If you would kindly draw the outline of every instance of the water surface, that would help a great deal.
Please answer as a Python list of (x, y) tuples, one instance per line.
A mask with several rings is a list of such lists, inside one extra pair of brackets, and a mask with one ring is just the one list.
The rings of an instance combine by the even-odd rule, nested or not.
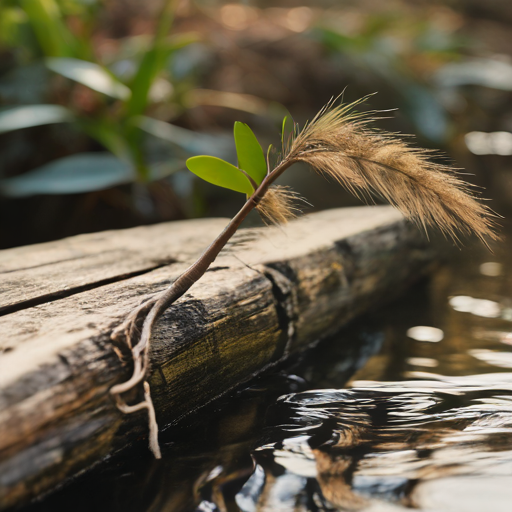
[(264, 377), (162, 434), (164, 461), (153, 461), (144, 444), (110, 461), (32, 507), (30, 511), (59, 510), (158, 511), (282, 512), (347, 510), (386, 511), (414, 509), (439, 512), (491, 510), (497, 512), (512, 510), (512, 263), (510, 242), (506, 240), (493, 254), (479, 248), (461, 250), (397, 302), (365, 316), (335, 336), (287, 364), (280, 372)]

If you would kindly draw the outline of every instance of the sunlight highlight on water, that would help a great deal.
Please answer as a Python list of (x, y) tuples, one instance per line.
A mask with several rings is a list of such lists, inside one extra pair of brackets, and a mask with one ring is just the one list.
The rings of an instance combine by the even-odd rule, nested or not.
[(449, 299), (449, 303), (455, 311), (464, 312), (483, 317), (492, 318), (498, 318), (501, 313), (501, 308), (498, 303), (490, 300), (474, 298), (469, 296), (456, 296)]
[(407, 330), (407, 336), (418, 341), (429, 342), (435, 343), (439, 342), (443, 339), (444, 335), (442, 330), (434, 327), (424, 326), (416, 326)]
[(289, 363), (281, 372), (269, 375), (202, 412), (161, 433), (164, 459), (156, 464), (143, 445), (138, 456), (131, 453), (100, 468), (60, 492), (31, 507), (29, 512), (78, 512), (103, 509), (112, 512), (325, 512), (355, 510), (366, 512), (404, 512), (412, 508), (424, 512), (506, 512), (512, 509), (512, 276), (511, 246), (506, 246), (489, 261), (487, 251), (465, 260), (460, 253), (455, 261), (438, 269), (431, 279), (394, 304), (360, 320), (337, 335)]

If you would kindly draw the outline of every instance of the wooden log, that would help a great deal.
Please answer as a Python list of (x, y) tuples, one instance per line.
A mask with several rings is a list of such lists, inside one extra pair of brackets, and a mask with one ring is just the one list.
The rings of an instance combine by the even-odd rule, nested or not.
[(82, 235), (58, 241), (0, 251), (0, 274), (2, 281), (0, 292), (0, 314), (5, 314), (56, 299), (75, 294), (82, 291), (138, 275), (175, 262), (186, 262), (200, 254), (204, 248), (226, 224), (227, 219), (206, 219), (177, 222), (173, 223), (172, 231), (175, 236), (169, 237), (169, 222), (152, 226)]
[[(0, 319), (0, 461), (0, 509), (4, 509), (24, 502), (51, 489), (146, 434), (146, 414), (122, 415), (116, 408), (108, 392), (113, 385), (129, 378), (130, 367), (121, 363), (110, 342), (110, 332), (134, 306), (169, 285), (227, 223), (226, 219), (182, 222), (79, 237), (0, 253), (0, 266), (9, 284), (0, 293), (8, 308)], [(285, 228), (243, 229), (206, 275), (163, 315), (154, 330), (151, 355), (152, 371), (150, 382), (158, 420), (162, 429), (286, 358), (290, 354), (334, 332), (360, 312), (396, 294), (427, 271), (433, 255), (420, 232), (391, 207), (364, 207), (323, 211), (292, 222)]]

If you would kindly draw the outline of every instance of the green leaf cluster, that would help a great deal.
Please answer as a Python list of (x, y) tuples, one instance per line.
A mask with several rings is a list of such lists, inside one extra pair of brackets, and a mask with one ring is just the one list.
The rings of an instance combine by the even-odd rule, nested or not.
[(235, 122), (234, 133), (238, 162), (237, 167), (217, 157), (202, 155), (189, 158), (186, 163), (189, 170), (204, 180), (215, 185), (251, 196), (255, 190), (262, 182), (267, 174), (267, 163), (262, 148), (253, 132), (249, 126), (240, 122)]
[[(0, 18), (0, 45), (13, 50), (20, 60), (18, 70), (27, 68), (42, 61), (46, 69), (52, 72), (84, 86), (94, 92), (95, 111), (81, 112), (71, 103), (67, 106), (43, 104), (38, 100), (0, 108), (0, 134), (41, 125), (60, 123), (73, 123), (78, 130), (100, 143), (110, 154), (111, 158), (100, 160), (109, 164), (103, 167), (109, 178), (103, 179), (97, 172), (97, 160), (93, 153), (79, 155), (80, 166), (75, 166), (75, 159), (59, 159), (46, 166), (32, 170), (17, 177), (16, 187), (8, 180), (0, 180), (0, 192), (6, 195), (27, 195), (51, 192), (43, 183), (45, 175), (49, 184), (55, 184), (54, 169), (58, 169), (64, 180), (69, 180), (69, 186), (52, 186), (54, 193), (86, 192), (104, 187), (138, 180), (149, 181), (160, 175), (161, 164), (152, 161), (144, 146), (149, 142), (156, 145), (158, 140), (172, 143), (170, 152), (175, 158), (164, 167), (169, 173), (183, 167), (182, 155), (199, 154), (212, 147), (212, 141), (208, 138), (143, 115), (150, 105), (163, 99), (157, 99), (157, 90), (174, 90), (167, 78), (168, 67), (175, 52), (187, 45), (197, 41), (197, 34), (170, 35), (176, 4), (176, 0), (164, 0), (154, 36), (143, 37), (139, 36), (128, 37), (122, 42), (119, 54), (108, 62), (101, 62), (95, 58), (91, 40), (101, 7), (101, 2), (83, 2), (79, 0), (2, 0), (3, 14)], [(130, 60), (134, 65), (133, 72), (127, 76), (119, 74), (116, 62)], [(81, 23), (81, 31), (70, 31), (67, 22), (67, 16), (79, 16)], [(44, 80), (49, 80), (53, 74), (45, 73)], [(77, 180), (77, 173), (83, 174), (83, 180)], [(219, 149), (218, 154), (227, 153)]]

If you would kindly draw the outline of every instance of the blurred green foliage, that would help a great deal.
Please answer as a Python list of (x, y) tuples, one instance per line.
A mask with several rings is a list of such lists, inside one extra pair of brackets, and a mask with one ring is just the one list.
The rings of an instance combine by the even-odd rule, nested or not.
[(345, 71), (351, 74), (358, 80), (384, 84), (387, 89), (395, 98), (394, 104), (413, 124), (416, 132), (437, 144), (445, 143), (449, 136), (450, 120), (443, 99), (443, 92), (435, 79), (433, 71), (450, 62), (457, 61), (462, 55), (461, 51), (468, 46), (468, 41), (456, 33), (437, 27), (429, 20), (391, 12), (384, 13), (369, 14), (359, 21), (357, 28), (348, 29), (342, 25), (342, 18), (321, 20), (314, 31), (314, 35), (326, 47), (333, 57), (338, 58)]
[[(21, 96), (0, 110), (0, 134), (25, 128), (54, 123), (73, 123), (74, 127), (98, 143), (106, 152), (86, 152), (58, 159), (18, 176), (5, 178), (0, 181), (0, 191), (5, 195), (17, 197), (41, 193), (70, 193), (85, 192), (136, 180), (145, 182), (164, 177), (183, 167), (184, 157), (203, 152), (222, 153), (222, 146), (209, 136), (202, 136), (145, 115), (156, 103), (174, 103), (183, 110), (174, 89), (169, 64), (176, 52), (198, 39), (195, 33), (170, 35), (177, 1), (166, 0), (156, 20), (153, 36), (129, 36), (118, 42), (118, 51), (104, 63), (98, 59), (92, 42), (102, 3), (96, 0), (5, 0), (0, 17), (0, 46), (5, 51), (10, 51), (15, 62), (15, 78), (8, 77), (10, 89), (16, 98), (16, 88), (24, 91), (28, 72), (33, 72), (35, 80), (42, 81), (43, 96), (47, 96), (58, 76), (65, 77), (65, 94), (60, 94), (61, 104), (33, 104), (34, 98)], [(173, 155), (166, 154), (159, 158), (145, 149), (149, 138), (160, 138), (176, 150)], [(3, 84), (0, 79), (0, 99)]]
[[(4, 220), (4, 244), (27, 243), (73, 233), (204, 214), (229, 215), (236, 209), (229, 194), (204, 186), (183, 168), (188, 157), (206, 154), (235, 163), (232, 139), (227, 133), (235, 118), (251, 123), (266, 147), (277, 134), (287, 107), (292, 107), (303, 124), (329, 97), (348, 86), (346, 99), (378, 91), (367, 108), (399, 108), (385, 124), (388, 129), (420, 135), (420, 145), (448, 148), (463, 144), (463, 135), (472, 130), (510, 130), (508, 99), (512, 90), (512, 65), (502, 50), (487, 49), (466, 25), (467, 15), (451, 6), (402, 2), (378, 5), (371, 2), (307, 2), (296, 8), (285, 2), (234, 2), (191, 0), (178, 12), (174, 0), (154, 0), (140, 6), (133, 0), (0, 0), (0, 195), (0, 220), (14, 217), (25, 226), (20, 230)], [(258, 182), (265, 171), (266, 160), (241, 122), (235, 130), (236, 147), (245, 144), (253, 156), (237, 164)], [(315, 207), (338, 206), (347, 202), (338, 192), (328, 201), (330, 190), (315, 183)], [(301, 181), (308, 193), (307, 170), (300, 170), (289, 179)], [(73, 210), (77, 212), (65, 230), (54, 231)], [(285, 134), (295, 130), (292, 119), (287, 120)], [(21, 233), (36, 233), (35, 238), (17, 237)], [(171, 123), (211, 133), (193, 132)], [(28, 200), (8, 199), (40, 195)], [(79, 196), (54, 195), (85, 193)]]

